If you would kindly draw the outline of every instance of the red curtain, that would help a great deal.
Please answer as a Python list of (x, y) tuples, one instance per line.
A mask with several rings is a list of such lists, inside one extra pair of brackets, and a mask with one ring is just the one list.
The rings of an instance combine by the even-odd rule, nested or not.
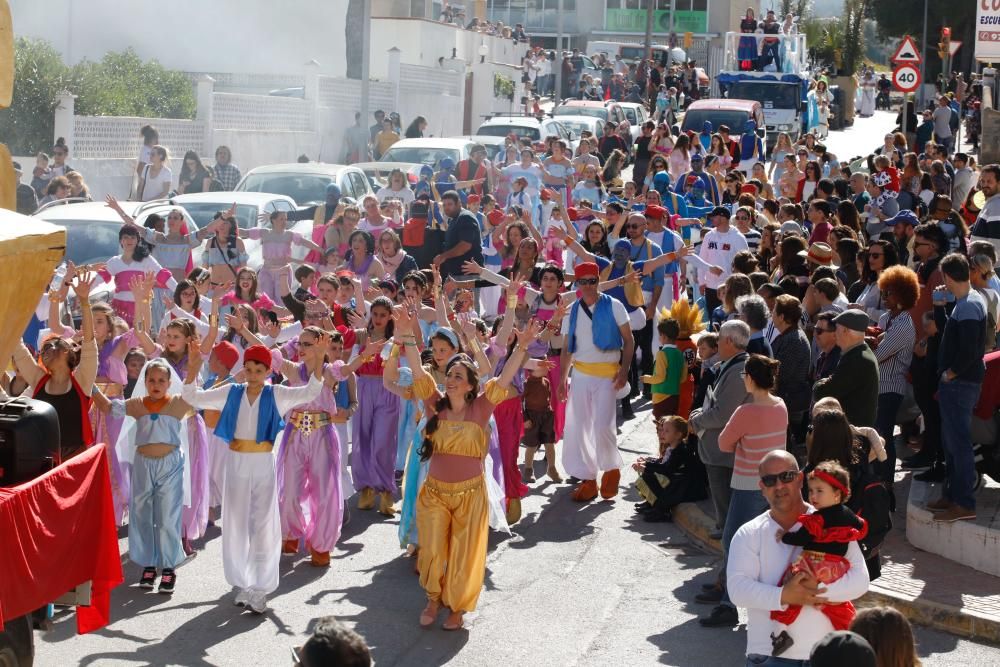
[(110, 590), (123, 581), (114, 516), (106, 445), (99, 443), (42, 476), (20, 486), (0, 489), (0, 630), (4, 618), (15, 618), (39, 608), (86, 581), (92, 581), (91, 607), (77, 606), (77, 631), (82, 634), (102, 627), (109, 622)]

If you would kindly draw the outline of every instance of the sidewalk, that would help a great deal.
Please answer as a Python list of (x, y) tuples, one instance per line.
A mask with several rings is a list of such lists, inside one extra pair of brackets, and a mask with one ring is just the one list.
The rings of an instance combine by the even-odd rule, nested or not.
[[(872, 583), (870, 590), (859, 602), (860, 607), (883, 605), (895, 607), (912, 622), (964, 637), (1000, 643), (1000, 579), (916, 548), (905, 539), (907, 497), (909, 493), (909, 474), (896, 483), (897, 496), (901, 501), (893, 518), (893, 528), (882, 546), (883, 563), (881, 577)], [(681, 504), (674, 512), (675, 523), (704, 547), (721, 554), (721, 543), (708, 537), (715, 527), (711, 501)]]

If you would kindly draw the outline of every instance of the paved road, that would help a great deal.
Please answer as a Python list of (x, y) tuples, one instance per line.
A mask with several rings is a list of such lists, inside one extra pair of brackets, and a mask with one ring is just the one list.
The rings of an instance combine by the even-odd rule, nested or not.
[[(290, 646), (303, 643), (318, 616), (333, 614), (358, 630), (370, 643), (378, 666), (533, 664), (540, 667), (574, 665), (742, 665), (745, 631), (701, 629), (696, 619), (707, 608), (690, 603), (701, 582), (707, 580), (717, 560), (691, 544), (675, 525), (637, 523), (631, 509), (636, 497), (632, 491), (615, 501), (580, 506), (569, 499), (569, 486), (538, 482), (524, 503), (524, 517), (514, 528), (514, 537), (491, 534), (486, 585), (478, 611), (467, 616), (469, 631), (456, 633), (419, 629), (416, 619), (425, 601), (409, 561), (398, 548), (396, 521), (354, 511), (329, 570), (315, 570), (303, 557), (282, 559), (281, 584), (266, 615), (257, 617), (234, 607), (222, 572), (219, 529), (212, 527), (197, 556), (178, 570), (178, 591), (171, 597), (143, 592), (128, 584), (114, 590), (111, 625), (96, 633), (76, 637), (73, 615), (60, 614), (53, 631), (37, 637), (38, 666), (96, 665), (277, 666), (290, 664)], [(1000, 665), (1000, 649), (918, 628), (919, 649), (925, 665)], [(843, 158), (878, 145), (892, 118), (883, 113), (872, 119), (860, 119), (853, 129), (830, 136), (829, 148)], [(655, 451), (655, 437), (645, 405), (638, 419), (623, 425), (619, 441), (625, 460)], [(125, 561), (127, 584), (137, 581), (139, 569)], [(634, 474), (626, 469), (622, 484), (631, 484)]]

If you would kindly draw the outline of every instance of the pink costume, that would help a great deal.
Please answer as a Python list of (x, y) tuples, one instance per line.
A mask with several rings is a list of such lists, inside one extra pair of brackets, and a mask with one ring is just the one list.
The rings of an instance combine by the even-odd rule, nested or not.
[[(286, 423), (277, 457), (277, 480), (279, 513), (283, 540), (304, 540), (307, 548), (320, 553), (330, 553), (339, 539), (342, 525), (344, 505), (341, 484), (341, 452), (339, 440), (332, 418), (337, 412), (335, 392), (325, 385), (317, 399), (294, 409), (285, 418)], [(309, 373), (304, 363), (299, 363), (296, 371), (289, 373), (288, 382), (291, 386), (307, 385)], [(344, 362), (325, 365), (325, 374), (341, 381), (340, 369)], [(308, 503), (308, 520), (302, 508)]]
[[(92, 404), (90, 418), (94, 432), (95, 442), (109, 444), (108, 450), (116, 526), (121, 524), (131, 496), (130, 487), (130, 471), (128, 465), (119, 461), (116, 445), (124, 419), (99, 410)], [(99, 347), (97, 379), (95, 386), (110, 399), (124, 399), (123, 390), (128, 381), (126, 367), (121, 359), (113, 355), (114, 349), (121, 341), (126, 340), (129, 348), (137, 344), (134, 332), (130, 331), (119, 336), (110, 338)]]
[[(531, 358), (536, 358), (544, 355), (553, 366), (549, 370), (547, 376), (552, 387), (558, 387), (561, 380), (561, 363), (560, 350), (535, 341), (529, 347), (528, 353)], [(529, 300), (530, 313), (532, 318), (545, 322), (550, 321), (555, 313), (555, 309), (558, 304), (558, 300), (553, 304), (546, 304), (540, 294), (533, 300)], [(558, 398), (558, 391), (551, 391), (551, 406), (554, 413), (554, 424), (556, 441), (561, 440), (565, 423), (566, 403)]]
[(119, 256), (114, 256), (106, 262), (105, 268), (99, 270), (98, 273), (105, 283), (110, 283), (113, 277), (115, 284), (115, 293), (111, 304), (117, 314), (125, 320), (131, 328), (133, 324), (135, 312), (135, 299), (128, 284), (136, 277), (142, 277), (147, 273), (154, 273), (156, 277), (156, 286), (174, 291), (177, 283), (170, 270), (163, 268), (153, 257), (148, 256), (139, 261), (126, 262)]
[(293, 244), (304, 246), (309, 240), (298, 233), (287, 230), (279, 232), (261, 228), (252, 228), (244, 232), (246, 238), (261, 241), (263, 264), (258, 273), (258, 290), (273, 299), (278, 299), (280, 281), (282, 273), (287, 273), (291, 285), (292, 277), (289, 264)]

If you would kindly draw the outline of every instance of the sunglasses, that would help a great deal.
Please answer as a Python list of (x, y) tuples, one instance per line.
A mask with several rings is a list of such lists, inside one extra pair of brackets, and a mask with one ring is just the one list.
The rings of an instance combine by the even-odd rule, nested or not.
[(766, 488), (772, 488), (780, 482), (783, 484), (789, 484), (796, 480), (799, 473), (799, 470), (789, 470), (774, 474), (762, 475), (760, 479)]
[(637, 223), (631, 223), (626, 225), (626, 228), (631, 229), (639, 229), (644, 225)]
[(597, 285), (599, 281), (597, 278), (583, 278), (577, 280), (577, 284), (583, 286), (590, 286)]

